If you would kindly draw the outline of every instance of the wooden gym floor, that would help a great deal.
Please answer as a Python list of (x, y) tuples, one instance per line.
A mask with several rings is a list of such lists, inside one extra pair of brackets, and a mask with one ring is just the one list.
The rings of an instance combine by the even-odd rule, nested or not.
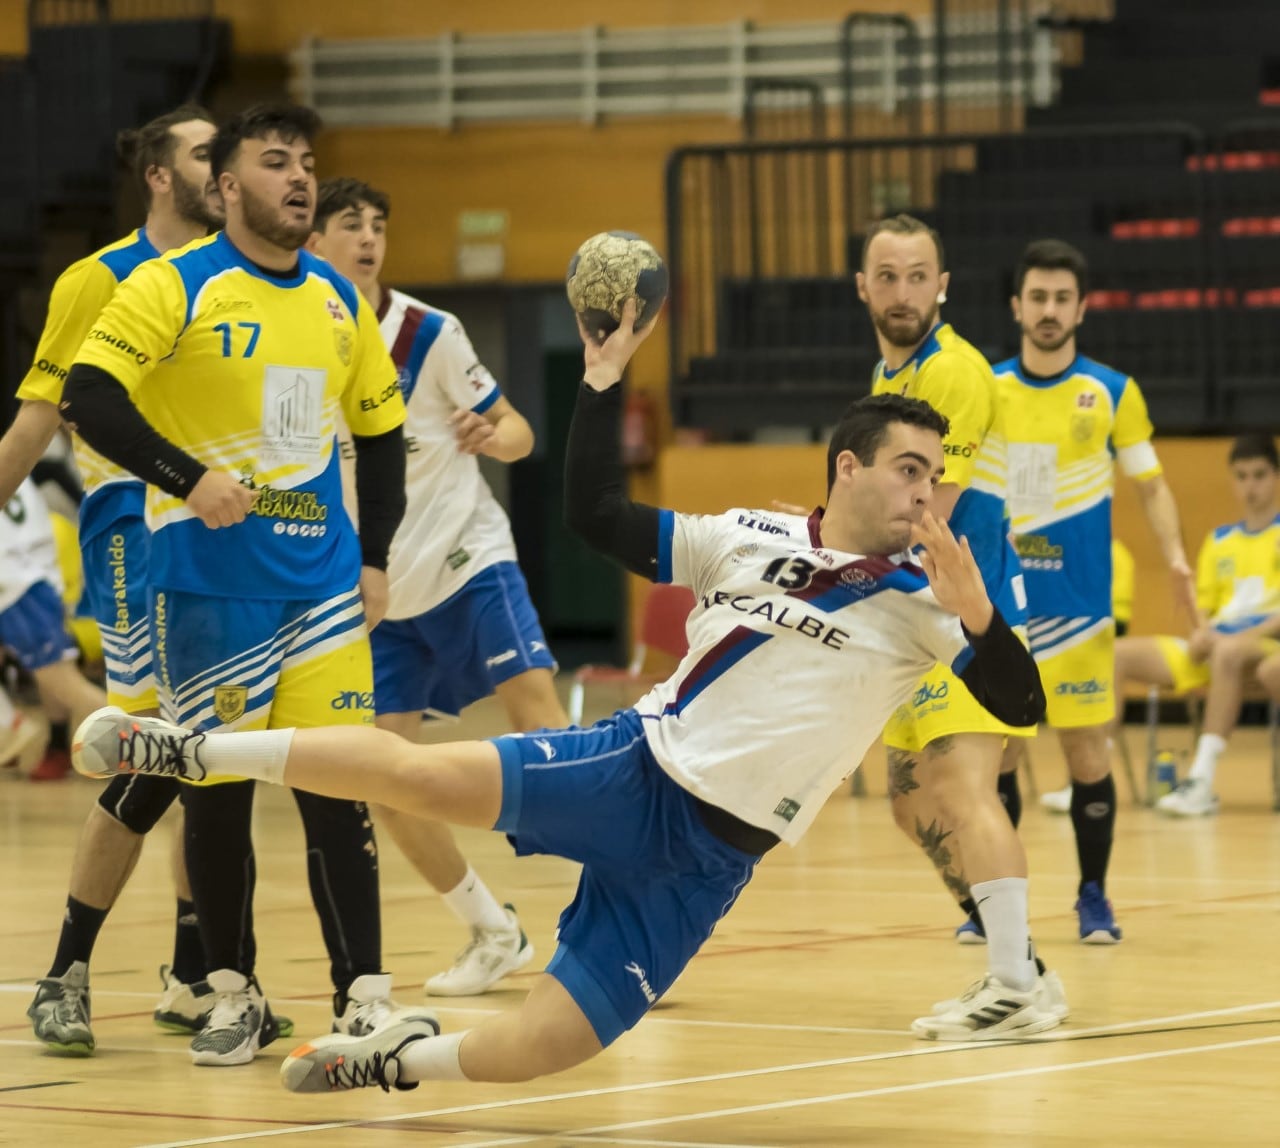
[[(956, 994), (983, 970), (983, 949), (959, 947), (950, 938), (958, 919), (929, 868), (890, 823), (880, 757), (867, 761), (869, 798), (836, 795), (801, 848), (777, 850), (664, 1003), (601, 1058), (565, 1075), (516, 1086), (422, 1084), (414, 1093), (295, 1097), (281, 1090), (276, 1070), (289, 1045), (328, 1029), (327, 963), (306, 891), (301, 833), (292, 801), (284, 791), (260, 789), (257, 814), (259, 975), (276, 1008), (296, 1020), (297, 1037), (268, 1047), (251, 1066), (212, 1070), (189, 1065), (183, 1040), (152, 1028), (158, 965), (171, 954), (173, 903), (166, 862), (168, 826), (159, 829), (100, 938), (91, 974), (97, 1054), (89, 1059), (51, 1058), (32, 1037), (24, 1011), (53, 951), (73, 844), (97, 788), (87, 781), (0, 784), (0, 923), (0, 1145), (191, 1145), (216, 1144), (533, 1146), (638, 1145), (684, 1148), (759, 1145), (1280, 1145), (1280, 815), (1272, 812), (1264, 733), (1246, 728), (1234, 740), (1222, 766), (1223, 812), (1216, 818), (1181, 824), (1124, 803), (1109, 888), (1126, 938), (1115, 948), (1085, 947), (1075, 941), (1075, 862), (1070, 822), (1028, 803), (1022, 831), (1031, 859), (1032, 920), (1040, 951), (1064, 979), (1074, 1013), (1064, 1027), (1017, 1044), (932, 1044), (912, 1039), (907, 1025), (938, 999)], [(402, 1001), (419, 1001), (422, 978), (445, 967), (463, 940), (461, 928), (383, 841), (384, 958)], [(557, 912), (571, 897), (576, 867), (551, 857), (516, 861), (499, 835), (464, 831), (462, 847), (495, 892), (516, 902), (541, 959), (551, 956)], [(451, 1031), (516, 1003), (534, 975), (522, 973), (486, 997), (440, 1002), (441, 1022)], [(1031, 750), (1040, 788), (1056, 788), (1063, 774), (1055, 742), (1043, 734)], [(497, 731), (493, 707), (477, 707), (466, 732)], [(1163, 743), (1183, 746), (1186, 730), (1170, 729)]]

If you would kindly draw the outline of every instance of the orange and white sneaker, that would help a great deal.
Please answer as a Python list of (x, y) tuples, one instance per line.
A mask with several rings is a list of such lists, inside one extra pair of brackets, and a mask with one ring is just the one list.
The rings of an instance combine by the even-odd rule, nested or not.
[(403, 1079), (400, 1056), (407, 1047), (417, 1041), (439, 1036), (439, 1024), (431, 1017), (417, 1016), (410, 1019), (386, 1025), (362, 1036), (335, 1034), (318, 1037), (292, 1051), (281, 1065), (281, 1079), (285, 1088), (293, 1092), (334, 1092), (377, 1086), (388, 1092), (393, 1089), (405, 1091), (416, 1088), (418, 1082)]

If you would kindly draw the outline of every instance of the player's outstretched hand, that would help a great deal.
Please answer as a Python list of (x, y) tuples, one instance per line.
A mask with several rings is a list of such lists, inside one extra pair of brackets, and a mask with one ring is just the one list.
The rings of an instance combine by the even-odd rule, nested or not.
[(201, 476), (186, 499), (186, 506), (210, 529), (232, 526), (241, 522), (247, 517), (257, 497), (257, 492), (241, 483), (238, 479), (223, 471), (209, 469)]
[(579, 316), (577, 325), (584, 344), (585, 382), (595, 390), (606, 390), (621, 379), (627, 365), (638, 348), (656, 327), (661, 311), (638, 332), (635, 328), (637, 313), (636, 301), (631, 299), (626, 302), (618, 329), (601, 342), (597, 342), (596, 333), (589, 331)]
[(965, 538), (956, 539), (946, 522), (938, 519), (926, 510), (920, 524), (912, 527), (912, 543), (922, 547), (920, 560), (939, 605), (949, 612), (958, 616), (967, 630), (974, 635), (984, 634), (990, 624), (994, 608), (988, 597), (979, 569)]
[(483, 415), (470, 411), (458, 410), (449, 419), (449, 424), (461, 453), (472, 455), (487, 454), (496, 444), (496, 428)]
[(777, 499), (771, 500), (771, 507), (776, 511), (783, 513), (805, 517), (809, 517), (810, 511), (802, 506)]

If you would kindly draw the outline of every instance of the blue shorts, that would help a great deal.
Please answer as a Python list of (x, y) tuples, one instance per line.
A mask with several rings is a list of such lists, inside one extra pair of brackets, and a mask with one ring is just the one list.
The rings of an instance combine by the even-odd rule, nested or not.
[(0, 613), (0, 644), (11, 650), (22, 667), (29, 672), (76, 657), (77, 647), (65, 628), (64, 606), (59, 592), (48, 581), (40, 581), (30, 586), (17, 601)]
[(375, 704), (378, 714), (430, 712), (455, 717), (467, 706), (494, 693), (498, 685), (533, 668), (556, 669), (518, 564), (501, 562), (480, 571), (452, 596), (430, 610), (414, 618), (382, 621), (371, 634), (375, 685)]
[(157, 708), (156, 689), (149, 624), (148, 577), (151, 537), (142, 517), (132, 516), (120, 519), (82, 542), (85, 594), (101, 635), (109, 701), (132, 713)]
[(589, 728), (512, 735), (495, 739), (503, 770), (503, 805), (495, 828), (508, 834), (518, 854), (552, 853), (584, 864), (574, 900), (560, 917), (558, 948), (546, 970), (569, 991), (605, 1047), (635, 1025), (676, 979), (750, 880), (758, 858), (722, 842), (704, 827), (692, 796), (664, 773), (650, 752), (638, 714), (627, 709)]

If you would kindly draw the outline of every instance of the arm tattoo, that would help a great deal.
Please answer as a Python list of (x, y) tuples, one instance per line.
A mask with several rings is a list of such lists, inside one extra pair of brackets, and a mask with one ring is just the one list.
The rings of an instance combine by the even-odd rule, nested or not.
[(889, 748), (887, 752), (889, 783), (888, 787), (890, 800), (901, 797), (921, 787), (914, 777), (914, 773), (917, 763), (915, 758), (910, 752)]
[(970, 896), (970, 887), (950, 849), (944, 843), (954, 832), (950, 830), (943, 830), (936, 820), (930, 823), (927, 827), (917, 818), (916, 823), (916, 836), (929, 859), (938, 871), (944, 883), (958, 900), (963, 900)]

